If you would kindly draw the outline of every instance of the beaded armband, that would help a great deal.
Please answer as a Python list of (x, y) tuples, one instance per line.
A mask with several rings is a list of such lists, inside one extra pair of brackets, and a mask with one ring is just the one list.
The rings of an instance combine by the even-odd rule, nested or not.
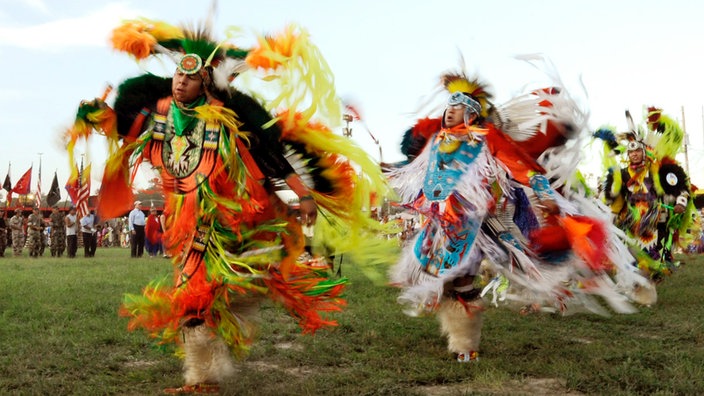
[(536, 195), (540, 200), (550, 199), (554, 199), (554, 193), (547, 178), (543, 175), (538, 173), (529, 174), (529, 183), (531, 187)]

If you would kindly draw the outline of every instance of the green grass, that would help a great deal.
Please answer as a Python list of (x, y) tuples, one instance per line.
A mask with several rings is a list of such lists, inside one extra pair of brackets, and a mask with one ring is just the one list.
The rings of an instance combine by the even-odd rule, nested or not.
[[(279, 307), (266, 303), (262, 308), (263, 322), (258, 340), (250, 354), (238, 364), (238, 375), (223, 386), (223, 394), (242, 395), (394, 395), (543, 394), (684, 395), (699, 394), (704, 388), (704, 324), (702, 304), (704, 297), (704, 258), (692, 258), (676, 273), (659, 286), (659, 302), (632, 315), (617, 315), (607, 318), (583, 314), (564, 317), (546, 314), (523, 317), (504, 309), (490, 309), (486, 315), (479, 363), (458, 365), (446, 351), (445, 341), (438, 336), (438, 325), (433, 317), (415, 318), (405, 317), (395, 303), (396, 290), (373, 285), (349, 264), (342, 269), (352, 282), (347, 291), (348, 308), (335, 316), (341, 325), (329, 331), (319, 331), (314, 337), (302, 335), (295, 324)], [(118, 317), (117, 310), (124, 292), (136, 293), (151, 279), (172, 273), (165, 259), (130, 259), (127, 249), (99, 249), (95, 258), (0, 258), (0, 395), (158, 395), (163, 387), (181, 385), (180, 363), (171, 349), (158, 347), (141, 332), (127, 332), (126, 319)]]

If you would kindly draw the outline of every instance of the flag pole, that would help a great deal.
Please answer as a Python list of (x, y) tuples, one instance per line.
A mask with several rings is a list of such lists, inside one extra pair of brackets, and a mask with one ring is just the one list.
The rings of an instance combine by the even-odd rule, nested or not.
[(39, 151), (38, 156), (39, 154), (39, 168), (38, 172), (37, 191), (37, 195), (36, 199), (37, 207), (41, 208), (41, 193), (42, 171), (42, 157), (43, 153)]
[[(24, 197), (21, 204), (22, 204), (22, 208), (25, 209), (27, 205), (27, 193), (28, 195), (31, 191), (31, 176), (33, 172), (33, 162), (32, 160), (30, 167), (29, 173), (30, 175), (27, 192), (23, 195)], [(30, 206), (30, 210), (31, 212), (31, 208)]]
[[(12, 189), (11, 182), (9, 182), (10, 191), (7, 191), (6, 197), (5, 209), (9, 209), (12, 203), (11, 201), (12, 197), (11, 190)], [(9, 181), (11, 168), (11, 161), (8, 161), (8, 169), (6, 179)], [(3, 188), (5, 188), (5, 186), (3, 183)], [(704, 112), (703, 113), (703, 118), (704, 116)], [(704, 107), (703, 110), (704, 111)]]
[(82, 183), (83, 174), (84, 168), (84, 155), (86, 154), (81, 154), (81, 166), (79, 172), (79, 188), (81, 187)]
[(77, 212), (80, 217), (86, 216), (88, 213), (87, 201), (91, 191), (88, 191), (88, 196), (85, 197), (85, 202), (83, 202), (84, 173), (85, 172), (84, 167), (84, 158), (85, 154), (81, 154), (81, 166), (79, 172), (78, 185), (79, 187), (78, 192), (78, 196), (76, 204), (77, 204)]
[(682, 128), (684, 136), (684, 149), (685, 159), (686, 171), (689, 176), (690, 173), (689, 164), (688, 143), (689, 138), (688, 137), (685, 124), (685, 115), (684, 106), (681, 106), (682, 122)]

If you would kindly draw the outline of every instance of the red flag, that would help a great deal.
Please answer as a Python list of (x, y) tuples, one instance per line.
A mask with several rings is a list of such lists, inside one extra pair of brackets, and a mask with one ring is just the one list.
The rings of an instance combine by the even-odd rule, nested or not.
[(28, 171), (26, 171), (24, 175), (20, 178), (11, 191), (12, 192), (22, 195), (28, 194), (30, 191), (31, 179), (32, 167), (30, 167)]

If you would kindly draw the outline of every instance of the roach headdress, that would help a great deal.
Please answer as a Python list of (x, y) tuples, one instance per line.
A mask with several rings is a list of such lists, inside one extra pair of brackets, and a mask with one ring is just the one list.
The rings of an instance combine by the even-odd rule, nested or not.
[(471, 79), (463, 72), (449, 72), (441, 75), (441, 82), (447, 91), (451, 94), (448, 100), (449, 105), (463, 104), (467, 107), (468, 111), (475, 113), (484, 118), (488, 116), (489, 100), (493, 97), (487, 90), (487, 86), (476, 79)]

